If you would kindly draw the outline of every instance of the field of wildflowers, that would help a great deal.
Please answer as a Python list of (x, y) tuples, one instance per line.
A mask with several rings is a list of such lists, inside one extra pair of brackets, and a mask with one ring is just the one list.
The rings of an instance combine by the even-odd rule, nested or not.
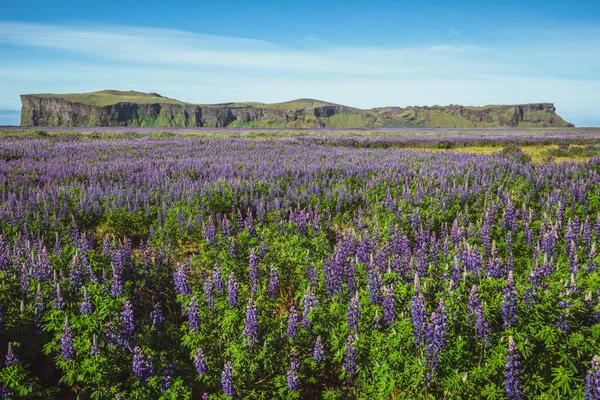
[(418, 146), (452, 147), (482, 138), (327, 136), (208, 137), (144, 134), (116, 137), (53, 134), (3, 135), (0, 151), (0, 398), (148, 399), (301, 398), (485, 399), (600, 399), (600, 275), (598, 271), (600, 236), (600, 157), (577, 162), (532, 162), (515, 147), (526, 142), (590, 144), (596, 139), (590, 134), (484, 138), (507, 150), (484, 155), (410, 150), (403, 147)]

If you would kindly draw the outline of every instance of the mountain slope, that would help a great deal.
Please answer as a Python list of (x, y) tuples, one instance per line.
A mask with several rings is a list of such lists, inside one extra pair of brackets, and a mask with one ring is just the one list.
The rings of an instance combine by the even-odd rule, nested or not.
[(556, 114), (553, 103), (541, 103), (518, 105), (494, 105), (479, 107), (467, 107), (458, 105), (425, 107), (384, 107), (365, 110), (313, 99), (299, 99), (286, 102), (269, 104), (254, 102), (245, 102), (214, 104), (192, 104), (150, 93), (127, 91), (106, 90), (98, 92), (75, 94), (36, 94), (22, 95), (21, 126), (74, 126), (191, 127), (274, 128), (302, 129), (329, 128), (423, 127), (440, 127), (444, 128), (467, 127), (561, 127), (573, 126)]

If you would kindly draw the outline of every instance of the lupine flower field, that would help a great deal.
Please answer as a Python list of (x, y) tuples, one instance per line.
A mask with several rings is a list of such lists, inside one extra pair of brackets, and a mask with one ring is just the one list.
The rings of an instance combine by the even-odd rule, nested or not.
[[(145, 134), (119, 137), (57, 135), (3, 135), (0, 145), (0, 398), (127, 399), (273, 399), (375, 399), (600, 399), (600, 256), (600, 157), (576, 162), (532, 162), (516, 146), (500, 151), (512, 138), (499, 139), (498, 153), (489, 155), (411, 150), (397, 146), (404, 139), (356, 137), (302, 137), (216, 138)], [(540, 139), (553, 142), (593, 141), (592, 136)]]

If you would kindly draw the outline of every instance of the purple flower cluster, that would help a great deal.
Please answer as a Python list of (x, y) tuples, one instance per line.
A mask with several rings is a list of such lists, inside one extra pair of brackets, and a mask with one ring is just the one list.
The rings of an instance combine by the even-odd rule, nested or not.
[(590, 368), (585, 379), (585, 390), (584, 394), (586, 400), (600, 400), (600, 359), (598, 355), (595, 355), (592, 360)]
[(305, 295), (303, 299), (303, 306), (302, 325), (307, 328), (310, 328), (312, 325), (312, 319), (308, 317), (310, 316), (312, 310), (316, 308), (318, 304), (318, 302), (312, 291), (309, 286), (306, 291)]
[(353, 335), (348, 335), (345, 350), (344, 365), (343, 367), (346, 374), (352, 375), (356, 373), (357, 361), (357, 352), (356, 343), (355, 339)]
[(323, 359), (324, 353), (324, 345), (323, 345), (321, 336), (319, 335), (316, 339), (314, 344), (313, 347), (313, 357), (317, 364), (321, 363)]
[(164, 318), (163, 314), (162, 309), (159, 303), (155, 303), (153, 310), (151, 311), (150, 318), (153, 330), (156, 331), (161, 329), (164, 323)]
[(383, 300), (383, 318), (385, 325), (388, 327), (395, 323), (396, 317), (395, 299), (393, 287), (390, 285), (384, 287)]
[(471, 325), (475, 331), (475, 337), (483, 342), (486, 347), (490, 345), (490, 336), (491, 332), (485, 314), (484, 308), (479, 296), (479, 293), (477, 288), (474, 284), (471, 289), (468, 301), (468, 315)]
[(198, 348), (196, 355), (194, 359), (194, 365), (196, 370), (199, 375), (206, 375), (208, 372), (207, 364), (206, 363), (203, 349), (202, 348)]
[(517, 311), (516, 306), (516, 292), (514, 280), (514, 275), (511, 270), (508, 275), (507, 282), (504, 292), (502, 306), (503, 327), (506, 329), (514, 324), (515, 319)]
[(93, 304), (92, 304), (87, 291), (86, 287), (84, 287), (83, 290), (83, 296), (82, 301), (80, 307), (81, 314), (91, 314), (93, 311)]
[(295, 338), (297, 334), (298, 324), (298, 315), (295, 307), (293, 306), (292, 306), (288, 314), (287, 336), (290, 340)]
[(233, 385), (233, 367), (231, 361), (227, 361), (224, 366), (221, 377), (221, 382), (222, 388), (224, 393), (227, 398), (236, 398), (237, 394)]
[(193, 296), (188, 304), (188, 308), (187, 312), (188, 322), (189, 328), (191, 332), (200, 332), (200, 323), (198, 311), (198, 307), (197, 300), (196, 296)]
[(420, 348), (424, 340), (426, 324), (426, 314), (424, 296), (422, 292), (418, 291), (412, 298), (411, 307), (411, 320), (413, 325), (414, 335), (414, 343), (417, 348)]
[(173, 277), (175, 288), (175, 292), (178, 294), (182, 294), (187, 295), (191, 294), (191, 290), (188, 283), (188, 279), (190, 271), (189, 266), (189, 259), (185, 263), (179, 264), (173, 273)]
[(299, 386), (297, 374), (298, 368), (298, 358), (295, 349), (294, 349), (290, 358), (290, 366), (286, 374), (288, 389), (290, 391), (294, 391), (298, 390)]
[(61, 337), (61, 352), (62, 356), (66, 361), (75, 359), (76, 355), (74, 345), (74, 336), (68, 320), (66, 318)]
[(250, 298), (248, 302), (246, 313), (246, 319), (245, 326), (243, 330), (243, 336), (248, 348), (252, 348), (256, 344), (259, 342), (258, 337), (258, 321), (257, 308), (254, 303), (254, 299)]
[(210, 311), (214, 309), (214, 295), (213, 291), (214, 285), (213, 280), (209, 278), (208, 277), (205, 281), (203, 286), (204, 294), (205, 300), (206, 298), (207, 307)]
[(278, 271), (276, 268), (272, 267), (270, 269), (270, 273), (268, 285), (268, 292), (271, 297), (275, 298), (278, 296), (279, 292), (279, 278)]
[(133, 358), (132, 367), (134, 375), (141, 381), (144, 382), (148, 380), (152, 376), (154, 372), (153, 365), (151, 357), (142, 353), (140, 347), (136, 346), (133, 351)]
[(94, 356), (100, 355), (100, 350), (98, 344), (96, 335), (94, 333), (92, 340), (91, 348), (90, 353), (93, 357)]
[(358, 327), (360, 316), (358, 293), (356, 293), (350, 300), (348, 304), (347, 315), (347, 324), (349, 331), (354, 332), (354, 333), (358, 332)]
[(120, 315), (120, 323), (118, 327), (116, 343), (123, 348), (129, 349), (133, 346), (135, 331), (135, 322), (133, 308), (131, 302), (128, 300), (126, 300), (123, 305), (123, 309)]
[(509, 341), (506, 358), (505, 372), (504, 375), (505, 381), (504, 383), (505, 393), (508, 398), (512, 400), (519, 400), (523, 399), (520, 381), (520, 362), (518, 361), (520, 357), (515, 343), (512, 337), (509, 337)]
[(8, 366), (16, 364), (20, 364), (18, 359), (14, 353), (11, 343), (9, 341), (8, 348), (5, 360), (5, 365)]
[(233, 272), (231, 272), (228, 282), (228, 303), (229, 307), (236, 307), (238, 302), (238, 285)]
[(425, 346), (425, 355), (426, 365), (428, 368), (427, 377), (429, 381), (434, 373), (435, 373), (438, 367), (440, 354), (446, 343), (447, 323), (447, 314), (445, 305), (443, 299), (439, 299), (437, 310), (431, 314), (431, 321), (427, 325), (425, 336), (426, 345)]
[(258, 267), (258, 257), (256, 254), (254, 249), (252, 249), (249, 258), (249, 283), (252, 295), (254, 295), (258, 289), (259, 279), (258, 272), (259, 274)]

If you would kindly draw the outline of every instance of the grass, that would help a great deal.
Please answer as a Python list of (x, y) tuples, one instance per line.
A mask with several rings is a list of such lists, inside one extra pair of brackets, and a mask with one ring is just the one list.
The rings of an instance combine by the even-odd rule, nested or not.
[[(523, 152), (531, 157), (533, 163), (540, 163), (551, 157), (554, 162), (563, 162), (572, 161), (583, 162), (587, 161), (590, 157), (576, 155), (576, 154), (561, 156), (552, 156), (551, 152), (559, 149), (559, 145), (533, 145), (529, 146), (522, 146), (521, 149)], [(413, 150), (426, 151), (432, 151), (453, 152), (482, 155), (487, 155), (501, 152), (503, 148), (492, 146), (474, 146), (470, 147), (465, 147), (450, 149), (442, 149), (427, 147), (417, 148), (413, 148)], [(571, 145), (571, 147), (585, 147), (583, 146)]]
[[(94, 106), (106, 106), (124, 102), (147, 104), (161, 103), (162, 104), (173, 104), (184, 105), (189, 103), (161, 96), (154, 93), (145, 93), (132, 91), (104, 90), (95, 92), (71, 94), (55, 94), (45, 93), (31, 95), (43, 98), (58, 98), (73, 102)], [(215, 104), (197, 104), (204, 106), (252, 107), (279, 110), (297, 110), (334, 105), (333, 103), (312, 99), (298, 99), (292, 101), (268, 104), (259, 102), (239, 102)]]
[(35, 94), (34, 96), (45, 98), (58, 98), (73, 102), (94, 106), (105, 106), (112, 105), (123, 102), (146, 104), (162, 103), (163, 104), (177, 104), (182, 105), (187, 103), (178, 100), (160, 96), (155, 94), (130, 91), (105, 90), (97, 92), (74, 94)]

